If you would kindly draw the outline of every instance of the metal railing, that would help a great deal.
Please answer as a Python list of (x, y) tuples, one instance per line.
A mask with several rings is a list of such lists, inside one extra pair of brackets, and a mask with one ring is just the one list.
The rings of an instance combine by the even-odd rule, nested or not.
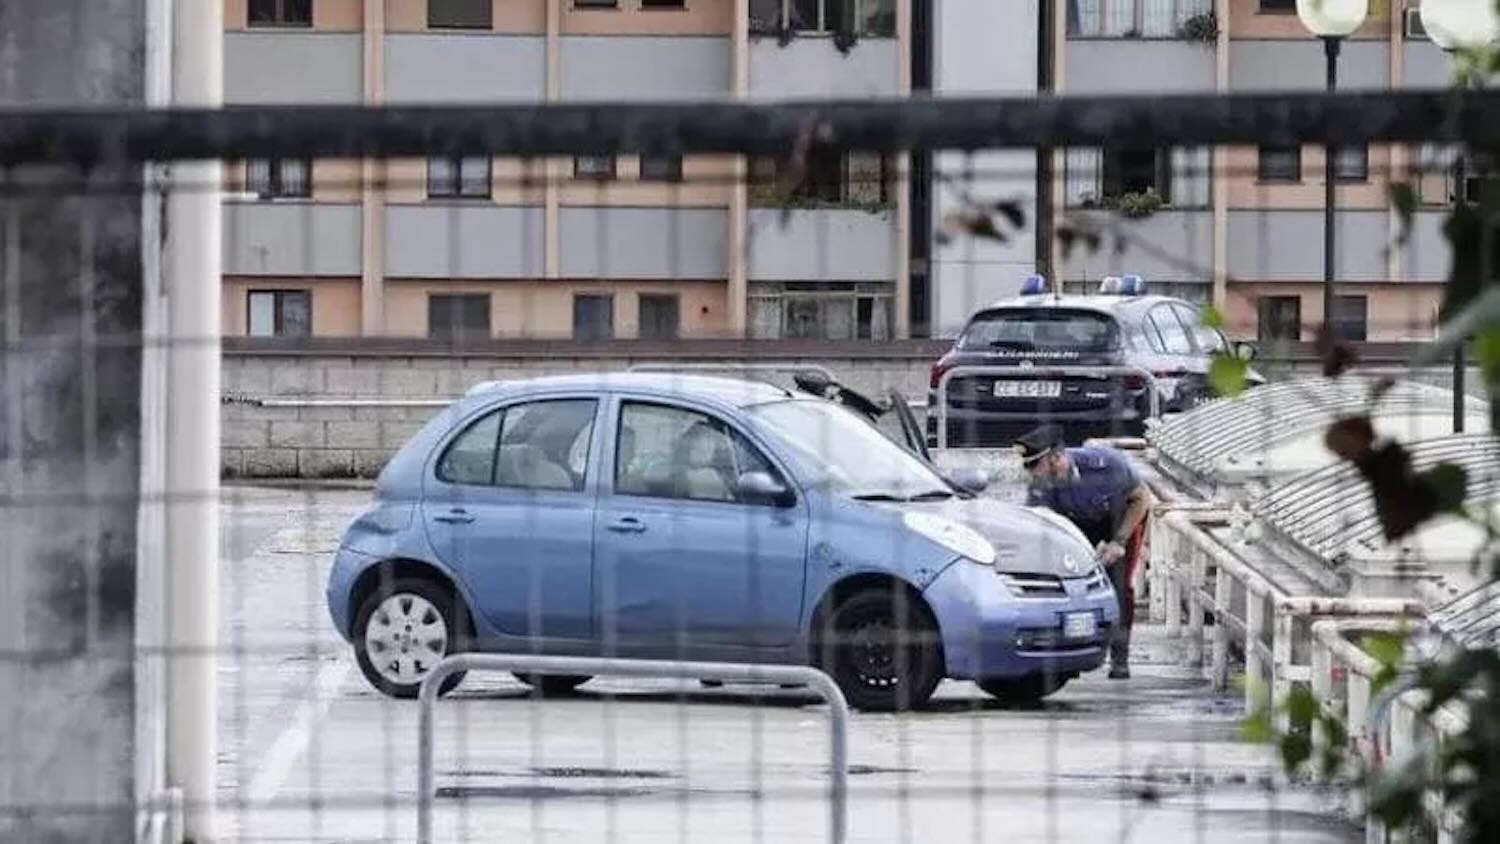
[[(939, 379), (934, 395), (933, 403), (936, 407), (928, 410), (936, 413), (936, 449), (947, 449), (948, 413), (948, 384), (956, 377), (975, 376), (1007, 376), (1013, 378), (1024, 376), (1048, 377), (1055, 376), (1091, 376), (1136, 375), (1144, 378), (1148, 399), (1148, 418), (1158, 418), (1161, 414), (1161, 399), (1159, 382), (1153, 373), (1140, 367), (1127, 366), (1040, 366), (1029, 369), (1012, 366), (979, 365), (967, 366), (960, 365), (952, 368), (943, 373)], [(1040, 416), (1038, 422), (1045, 420)]]
[(419, 691), (418, 804), (418, 843), (429, 844), (432, 840), (432, 815), (436, 791), (434, 779), (434, 705), (443, 681), (456, 672), (487, 671), (533, 674), (579, 675), (778, 684), (805, 686), (818, 694), (828, 703), (830, 736), (829, 840), (835, 844), (843, 844), (847, 835), (849, 705), (835, 682), (825, 673), (809, 666), (665, 661), (472, 653), (447, 656), (424, 678)]
[[(1246, 678), (1255, 681), (1266, 678), (1274, 700), (1284, 700), (1294, 683), (1312, 683), (1315, 674), (1312, 662), (1299, 662), (1295, 655), (1309, 652), (1310, 633), (1301, 621), (1316, 618), (1400, 619), (1422, 613), (1421, 601), (1404, 598), (1353, 598), (1322, 594), (1294, 594), (1253, 565), (1246, 563), (1204, 531), (1201, 522), (1228, 524), (1227, 515), (1220, 510), (1170, 511), (1154, 520), (1149, 567), (1152, 594), (1162, 593), (1162, 601), (1151, 601), (1152, 612), (1162, 611), (1168, 638), (1181, 636), (1181, 613), (1187, 612), (1188, 644), (1181, 657), (1188, 665), (1203, 666), (1205, 643), (1211, 646), (1208, 675), (1217, 690), (1229, 687), (1231, 645), (1239, 644), (1244, 655)], [(1254, 706), (1257, 692), (1253, 682), (1245, 683), (1246, 705)], [(1211, 639), (1205, 642), (1206, 617), (1215, 619)]]

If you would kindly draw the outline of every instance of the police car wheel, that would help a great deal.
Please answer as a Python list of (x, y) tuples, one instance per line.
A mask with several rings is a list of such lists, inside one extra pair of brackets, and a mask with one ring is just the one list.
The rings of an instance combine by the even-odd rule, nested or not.
[(929, 698), (942, 678), (943, 666), (937, 626), (918, 597), (884, 588), (869, 588), (853, 594), (828, 613), (822, 633), (822, 667), (832, 675), (852, 707), (867, 711), (901, 711), (922, 706)]

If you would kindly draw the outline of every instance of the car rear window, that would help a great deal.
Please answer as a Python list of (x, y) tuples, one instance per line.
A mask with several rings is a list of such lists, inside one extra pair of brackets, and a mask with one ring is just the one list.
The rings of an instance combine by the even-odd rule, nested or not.
[(998, 349), (1029, 350), (1110, 351), (1119, 345), (1119, 328), (1113, 317), (1093, 311), (1058, 308), (1011, 308), (977, 314), (960, 338), (959, 347), (972, 350)]

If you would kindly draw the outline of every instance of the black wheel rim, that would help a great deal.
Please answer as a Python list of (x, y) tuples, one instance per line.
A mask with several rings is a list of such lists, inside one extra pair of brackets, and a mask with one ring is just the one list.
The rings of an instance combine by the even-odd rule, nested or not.
[(875, 689), (885, 689), (900, 685), (900, 647), (897, 632), (887, 617), (871, 617), (861, 619), (850, 625), (845, 634), (846, 640), (843, 648), (845, 664), (862, 686)]

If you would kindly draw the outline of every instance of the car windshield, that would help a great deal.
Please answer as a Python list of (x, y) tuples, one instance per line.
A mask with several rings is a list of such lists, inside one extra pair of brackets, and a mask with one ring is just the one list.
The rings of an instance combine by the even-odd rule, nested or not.
[(816, 400), (787, 400), (754, 406), (746, 410), (760, 431), (784, 447), (799, 469), (799, 475), (812, 485), (865, 500), (935, 500), (954, 496), (952, 490), (926, 463), (900, 447), (870, 423), (835, 403)]
[(1111, 316), (1093, 311), (1058, 308), (1010, 308), (981, 313), (974, 318), (959, 340), (959, 348), (973, 350), (991, 349), (1093, 351), (1110, 351), (1118, 345), (1118, 325)]

